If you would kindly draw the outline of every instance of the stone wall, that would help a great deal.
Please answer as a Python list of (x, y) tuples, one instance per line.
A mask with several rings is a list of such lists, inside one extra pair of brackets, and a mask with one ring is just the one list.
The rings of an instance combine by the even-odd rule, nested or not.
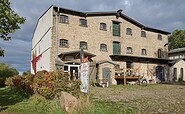
[[(113, 60), (108, 56), (113, 54), (113, 42), (115, 41), (120, 42), (121, 52), (122, 55), (138, 56), (143, 57), (147, 57), (156, 58), (157, 56), (157, 50), (161, 48), (164, 52), (168, 52), (168, 48), (163, 46), (168, 42), (168, 36), (161, 33), (162, 37), (162, 41), (157, 39), (159, 33), (143, 30), (146, 32), (146, 37), (141, 37), (141, 33), (142, 29), (139, 27), (133, 24), (122, 18), (116, 18), (116, 16), (102, 16), (86, 17), (86, 18), (78, 16), (67, 14), (60, 13), (60, 15), (64, 15), (68, 16), (69, 22), (70, 23), (58, 23), (58, 41), (61, 39), (65, 39), (68, 40), (69, 46), (70, 47), (64, 48), (60, 47), (58, 42), (58, 54), (69, 51), (79, 50), (80, 41), (84, 41), (87, 42), (88, 47), (87, 51), (96, 55), (93, 59), (93, 61), (99, 62), (104, 61), (111, 61)], [(53, 30), (52, 40), (51, 61), (49, 62), (53, 65), (51, 65), (51, 70), (54, 70), (55, 66), (54, 62), (56, 58), (56, 19), (54, 15), (53, 17), (53, 25), (52, 32)], [(114, 20), (120, 22), (120, 36), (113, 36), (112, 24)], [(101, 70), (103, 67), (107, 67), (111, 68), (111, 77), (113, 78), (115, 73), (114, 68), (113, 66), (109, 64), (104, 64), (106, 65), (100, 65), (101, 68), (98, 69), (98, 75), (101, 80), (102, 76), (102, 72)], [(87, 27), (85, 27), (79, 26), (79, 19), (86, 19), (87, 21)], [(146, 74), (146, 64), (141, 63), (136, 65), (137, 66), (141, 66), (142, 68), (142, 72)], [(106, 23), (108, 29), (104, 30), (100, 30), (100, 23)], [(107, 46), (107, 51), (100, 51), (100, 44), (106, 44)], [(127, 54), (126, 51), (127, 47), (132, 47), (133, 53), (131, 54)], [(126, 28), (131, 28), (132, 30), (132, 35), (126, 35)], [(126, 67), (126, 62), (119, 62), (113, 61), (115, 63), (120, 65), (121, 66)], [(147, 51), (147, 55), (142, 55), (141, 53), (141, 49), (146, 49)], [(116, 83), (114, 79), (113, 79), (113, 83)], [(151, 65), (151, 67), (155, 66), (156, 65)], [(167, 58), (167, 55), (165, 55), (165, 58)]]

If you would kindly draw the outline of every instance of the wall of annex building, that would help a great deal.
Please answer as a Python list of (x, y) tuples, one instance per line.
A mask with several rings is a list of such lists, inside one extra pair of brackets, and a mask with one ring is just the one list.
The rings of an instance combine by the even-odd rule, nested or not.
[(178, 53), (170, 53), (169, 56), (170, 59), (181, 59), (185, 58), (185, 52), (180, 52)]
[(32, 40), (32, 44), (31, 59), (31, 73), (34, 73), (33, 66), (33, 60), (40, 55), (39, 59), (36, 62), (36, 72), (43, 70), (51, 71), (50, 70), (50, 54), (51, 42), (52, 30), (53, 20), (52, 15), (53, 7), (49, 8), (38, 21)]
[[(179, 61), (173, 65), (170, 69), (170, 73), (171, 81), (178, 81), (182, 79), (180, 79), (182, 74), (181, 73), (181, 67), (183, 70), (183, 78), (182, 78), (184, 82), (185, 80), (185, 64), (184, 66), (185, 62), (184, 60), (181, 60)], [(177, 76), (175, 80), (174, 77), (175, 79), (174, 74), (174, 68), (178, 69), (177, 70), (176, 75)]]

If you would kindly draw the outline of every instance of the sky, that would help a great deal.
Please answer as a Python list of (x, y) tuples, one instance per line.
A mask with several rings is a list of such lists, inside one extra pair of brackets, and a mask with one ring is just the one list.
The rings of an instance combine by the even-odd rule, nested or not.
[(22, 25), (20, 30), (16, 31), (17, 32), (11, 35), (12, 39), (9, 41), (4, 41), (0, 38), (0, 47), (5, 50), (5, 57), (0, 57), (0, 62), (4, 62), (10, 65), (15, 68), (21, 73), (25, 71), (30, 70), (31, 56), (31, 42), (33, 33), (37, 23), (39, 17), (53, 4), (60, 7), (71, 9), (79, 11), (89, 11), (96, 12), (101, 11), (99, 12), (106, 11), (116, 11), (122, 8), (122, 14), (123, 13), (146, 26), (170, 32), (172, 32), (176, 29), (185, 29), (185, 0), (10, 0), (12, 9), (21, 16), (26, 17), (26, 22)]

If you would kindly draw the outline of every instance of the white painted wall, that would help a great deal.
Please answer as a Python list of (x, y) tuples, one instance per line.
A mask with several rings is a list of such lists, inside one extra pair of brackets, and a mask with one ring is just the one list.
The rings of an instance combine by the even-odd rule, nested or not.
[[(32, 56), (33, 52), (36, 52), (36, 56), (39, 56), (37, 55), (42, 54), (42, 56), (39, 60), (36, 65), (36, 69), (37, 71), (44, 70), (50, 71), (50, 56), (51, 40), (52, 33), (53, 19), (53, 7), (50, 7), (40, 18), (38, 21), (37, 25), (35, 29), (35, 31), (33, 35), (32, 41), (32, 45), (31, 60), (34, 58)], [(31, 65), (31, 73), (34, 73), (32, 65), (32, 62)]]

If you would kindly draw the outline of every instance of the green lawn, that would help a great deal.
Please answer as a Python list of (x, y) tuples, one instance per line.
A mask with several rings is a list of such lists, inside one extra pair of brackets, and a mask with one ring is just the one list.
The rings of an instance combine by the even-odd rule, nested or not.
[(48, 113), (55, 114), (60, 114), (64, 113), (62, 109), (59, 106), (57, 101), (53, 100), (47, 100), (43, 97), (42, 96), (34, 95), (29, 98), (27, 98), (19, 93), (13, 91), (9, 88), (0, 88), (0, 112), (12, 112), (18, 114), (50, 114)]
[[(125, 88), (121, 85), (115, 86), (111, 86), (107, 88), (95, 87), (91, 87), (89, 92), (91, 104), (83, 109), (79, 109), (76, 113), (75, 111), (74, 114), (123, 114), (154, 113), (169, 113), (184, 114), (185, 110), (185, 85), (163, 84), (156, 84), (154, 85), (149, 85), (146, 87), (135, 85), (129, 85)], [(64, 114), (64, 111), (60, 108), (59, 101), (55, 100), (48, 100), (41, 96), (36, 95), (30, 96), (32, 97), (27, 98), (19, 93), (13, 91), (9, 88), (0, 88), (0, 112), (9, 112), (17, 114)]]

